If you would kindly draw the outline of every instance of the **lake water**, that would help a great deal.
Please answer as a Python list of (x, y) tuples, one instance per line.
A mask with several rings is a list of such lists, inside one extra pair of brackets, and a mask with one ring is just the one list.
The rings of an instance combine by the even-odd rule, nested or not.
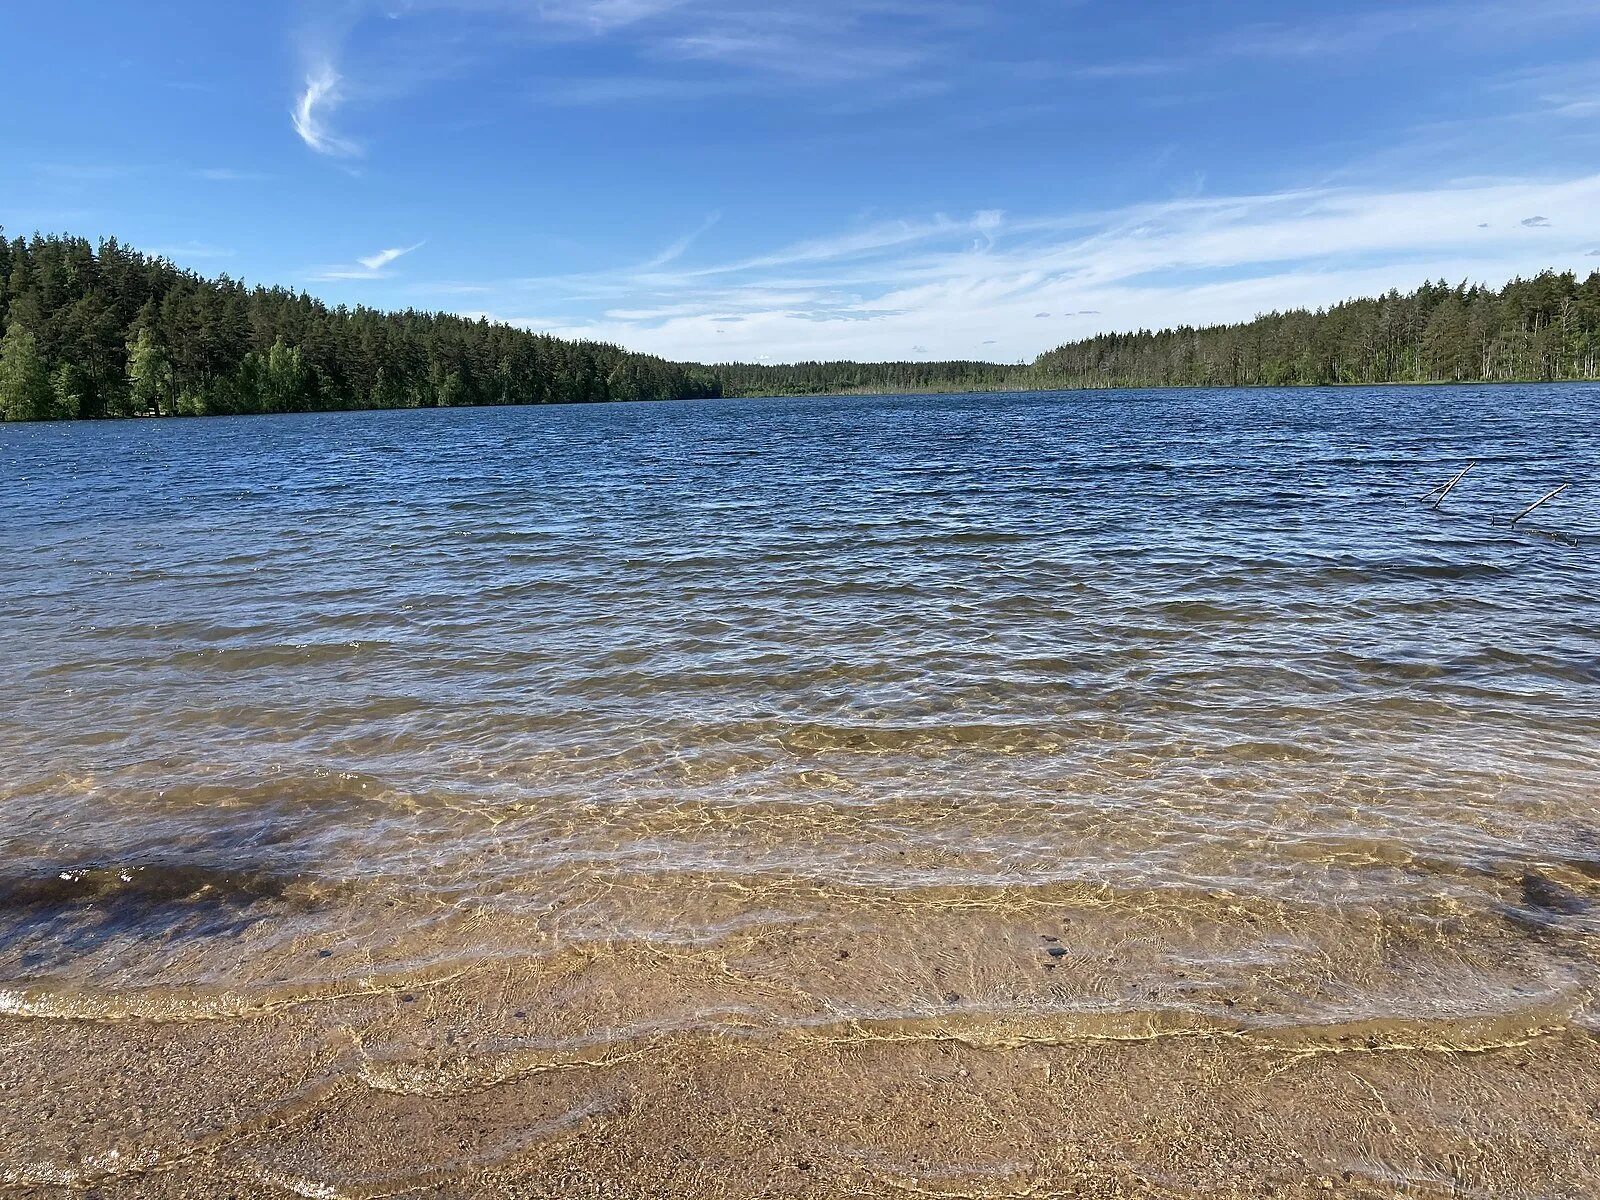
[[(1118, 1180), (1119, 1195), (1334, 1186), (1353, 1194), (1586, 1195), (1600, 1188), (1595, 992), (1600, 904), (1600, 388), (1532, 387), (867, 397), (0, 427), (0, 1035), (7, 1039), (0, 1178), (41, 1187), (127, 1187), (161, 1176), (329, 1195), (539, 1179), (543, 1194), (721, 1192), (1014, 1195), (1075, 1179)], [(1472, 459), (1479, 464), (1437, 512), (1419, 498)], [(379, 1144), (362, 1132), (375, 1104), (406, 1134)], [(1514, 529), (1508, 518), (1563, 482), (1574, 487)]]

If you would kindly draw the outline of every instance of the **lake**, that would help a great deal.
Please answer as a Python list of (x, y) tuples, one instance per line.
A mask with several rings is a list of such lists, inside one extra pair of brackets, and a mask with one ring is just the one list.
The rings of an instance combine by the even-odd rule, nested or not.
[[(529, 1195), (1234, 1194), (1581, 1196), (1600, 1190), (1600, 974), (1600, 387), (1566, 385), (840, 398), (375, 413), (0, 427), (0, 1041), (0, 1180), (132, 1196), (150, 1172), (176, 1172), (195, 1186), (334, 1196), (530, 1188)], [(1571, 489), (1513, 528), (1517, 512), (1568, 481)], [(1436, 511), (1423, 496), (1478, 463)]]

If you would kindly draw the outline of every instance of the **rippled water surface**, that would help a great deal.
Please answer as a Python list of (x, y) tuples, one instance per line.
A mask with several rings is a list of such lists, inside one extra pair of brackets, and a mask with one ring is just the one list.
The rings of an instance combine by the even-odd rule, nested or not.
[[(1600, 389), (1527, 387), (870, 398), (370, 414), (0, 428), (0, 1010), (36, 1018), (219, 1019), (330, 996), (412, 994), (494, 963), (539, 1027), (427, 1059), (452, 1079), (503, 1080), (514, 1056), (674, 1034), (752, 1037), (875, 1021), (897, 1029), (966, 1022), (1026, 1039), (1225, 1030), (1313, 1045), (1331, 1029), (1442, 1046), (1555, 1028), (1591, 1035), (1600, 890)], [(1418, 498), (1470, 460), (1480, 463), (1437, 512)], [(1514, 529), (1507, 520), (1559, 482), (1573, 489)], [(1417, 1179), (1374, 1150), (1357, 1170)]]

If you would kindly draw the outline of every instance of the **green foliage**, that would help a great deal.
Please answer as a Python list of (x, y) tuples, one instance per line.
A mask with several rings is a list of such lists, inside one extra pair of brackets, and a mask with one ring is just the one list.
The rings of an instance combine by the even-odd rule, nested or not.
[(127, 347), (128, 412), (132, 415), (161, 415), (166, 411), (171, 411), (172, 367), (164, 349), (158, 345), (148, 328), (141, 328)]
[(1412, 293), (1352, 300), (1325, 310), (1272, 313), (1243, 324), (1102, 335), (1058, 348), (1040, 357), (1022, 378), (1033, 386), (1227, 386), (1593, 379), (1600, 375), (1600, 272), (1580, 281), (1571, 273), (1546, 272), (1533, 278), (1514, 280), (1498, 291), (1480, 286), (1429, 284)]
[(279, 288), (249, 288), (226, 277), (210, 281), (107, 240), (96, 247), (81, 239), (37, 236), (0, 241), (0, 321), (30, 333), (31, 345), (14, 350), (3, 419), (32, 419), (38, 416), (159, 416), (297, 412), (382, 407), (417, 407), (705, 397), (721, 394), (713, 374), (599, 343), (572, 342), (445, 314), (331, 308), (306, 295)]
[(54, 414), (61, 419), (74, 419), (86, 415), (93, 406), (93, 393), (88, 373), (80, 364), (64, 362), (57, 366), (51, 377)]
[(969, 361), (860, 363), (833, 361), (770, 366), (719, 364), (712, 369), (728, 395), (767, 396), (852, 392), (862, 393), (1003, 390), (1018, 387), (1020, 368), (993, 363)]
[(39, 350), (36, 337), (18, 320), (12, 320), (0, 348), (0, 414), (7, 420), (19, 421), (48, 420), (67, 415), (58, 403), (46, 362)]
[(279, 337), (265, 355), (253, 350), (244, 356), (236, 381), (236, 396), (256, 401), (261, 411), (274, 412), (302, 411), (310, 406), (314, 379), (298, 347), (290, 347)]

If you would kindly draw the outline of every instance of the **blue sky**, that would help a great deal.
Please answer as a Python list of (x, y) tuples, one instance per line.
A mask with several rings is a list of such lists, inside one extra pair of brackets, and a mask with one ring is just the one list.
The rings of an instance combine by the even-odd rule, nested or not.
[(318, 3), (63, 0), (8, 5), (0, 51), (0, 222), (7, 230), (112, 235), (200, 271), (304, 288), (333, 302), (448, 309), (688, 359), (1025, 357), (1096, 330), (1230, 319), (1440, 278), (1495, 281), (1544, 268), (1600, 270), (1600, 5), (1593, 0), (1336, 0), (1311, 6), (1241, 0), (817, 0), (789, 6), (730, 0), (335, 0)]

